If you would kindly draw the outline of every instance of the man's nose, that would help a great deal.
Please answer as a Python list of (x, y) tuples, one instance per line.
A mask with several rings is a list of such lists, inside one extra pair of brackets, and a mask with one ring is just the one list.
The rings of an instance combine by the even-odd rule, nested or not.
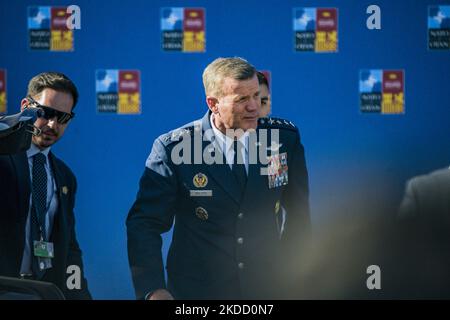
[(260, 107), (260, 99), (259, 97), (255, 97), (253, 98), (252, 98), (247, 106), (247, 109), (250, 111), (258, 110)]

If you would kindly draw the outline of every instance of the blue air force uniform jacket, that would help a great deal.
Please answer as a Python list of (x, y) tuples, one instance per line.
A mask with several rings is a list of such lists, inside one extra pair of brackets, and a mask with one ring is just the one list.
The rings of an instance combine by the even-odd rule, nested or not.
[[(176, 299), (262, 299), (281, 298), (301, 284), (299, 276), (302, 261), (301, 257), (309, 240), (310, 228), (308, 178), (303, 148), (297, 128), (289, 121), (271, 118), (260, 119), (257, 134), (257, 141), (250, 141), (258, 148), (275, 149), (280, 153), (268, 163), (249, 164), (246, 188), (242, 194), (228, 164), (194, 162), (195, 150), (199, 140), (202, 154), (209, 154), (213, 139), (209, 111), (203, 118), (161, 136), (155, 140), (142, 177), (137, 197), (127, 216), (128, 256), (137, 298), (142, 299), (148, 293), (160, 288), (167, 288)], [(161, 234), (170, 230), (174, 223), (173, 236), (167, 259), (167, 284), (165, 280), (161, 248), (162, 243)], [(265, 145), (259, 141), (262, 129), (267, 129), (269, 143)], [(273, 129), (278, 129), (279, 143), (271, 144)], [(282, 235), (279, 216), (283, 210), (286, 214)], [(261, 175), (261, 170), (271, 166), (269, 175)], [(179, 162), (179, 154), (191, 161)], [(211, 153), (221, 152), (216, 148)], [(186, 148), (180, 148), (182, 142)]]

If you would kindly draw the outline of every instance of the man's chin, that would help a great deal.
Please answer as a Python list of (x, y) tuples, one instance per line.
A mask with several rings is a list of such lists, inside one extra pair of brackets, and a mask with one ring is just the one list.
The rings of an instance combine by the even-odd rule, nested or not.
[(57, 140), (58, 139), (51, 137), (53, 138), (47, 137), (45, 138), (41, 136), (42, 137), (35, 138), (33, 139), (33, 143), (38, 147), (41, 149), (43, 149), (52, 146)]
[(244, 122), (243, 127), (243, 128), (245, 131), (253, 129), (254, 131), (257, 127), (258, 122), (258, 118), (254, 118), (256, 119), (247, 120)]

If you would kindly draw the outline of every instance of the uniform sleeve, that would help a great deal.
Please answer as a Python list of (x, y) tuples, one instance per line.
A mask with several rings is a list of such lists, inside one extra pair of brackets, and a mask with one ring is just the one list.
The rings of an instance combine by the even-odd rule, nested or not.
[(128, 256), (137, 299), (143, 299), (146, 294), (160, 288), (166, 288), (161, 250), (162, 242), (161, 234), (169, 231), (173, 223), (174, 214), (173, 209), (177, 192), (177, 184), (173, 169), (168, 157), (167, 151), (161, 140), (157, 139), (154, 144), (150, 155), (147, 161), (145, 170), (141, 178), (137, 197), (129, 212), (126, 223), (128, 243)]
[(311, 233), (310, 208), (309, 203), (309, 182), (304, 153), (304, 148), (301, 143), (299, 134), (297, 130), (295, 137), (295, 141), (291, 157), (288, 161), (289, 179), (287, 187), (283, 195), (283, 205), (287, 213), (285, 228), (282, 237), (283, 246), (289, 255), (288, 257), (294, 267), (301, 259), (302, 253), (309, 249)]

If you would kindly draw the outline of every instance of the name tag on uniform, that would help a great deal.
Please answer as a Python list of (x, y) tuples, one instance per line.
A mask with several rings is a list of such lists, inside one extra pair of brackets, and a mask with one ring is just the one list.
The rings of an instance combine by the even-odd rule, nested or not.
[(193, 197), (212, 197), (212, 190), (190, 190), (190, 196)]
[(269, 160), (267, 169), (268, 177), (268, 184), (270, 189), (286, 185), (288, 184), (288, 173), (287, 156), (287, 152), (275, 155), (271, 156), (267, 159)]
[(34, 255), (38, 257), (45, 258), (53, 258), (54, 256), (54, 251), (53, 244), (52, 242), (40, 241), (34, 241), (34, 247), (33, 245), (34, 251)]

